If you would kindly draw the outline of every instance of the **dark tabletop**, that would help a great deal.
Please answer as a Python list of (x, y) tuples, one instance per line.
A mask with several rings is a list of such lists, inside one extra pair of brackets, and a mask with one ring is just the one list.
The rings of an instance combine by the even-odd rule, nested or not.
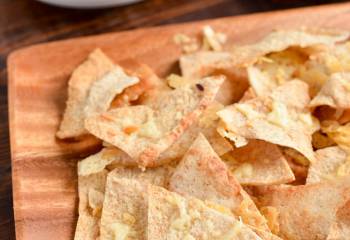
[(211, 0), (148, 0), (131, 6), (99, 10), (72, 10), (48, 6), (32, 0), (0, 0), (0, 236), (0, 240), (15, 239), (15, 234), (12, 207), (11, 171), (10, 149), (8, 130), (7, 97), (7, 83), (6, 60), (8, 54), (13, 50), (36, 43), (51, 41), (68, 38), (121, 30), (132, 29), (146, 26), (150, 26), (212, 18), (288, 8), (336, 2), (340, 1), (310, 0)]

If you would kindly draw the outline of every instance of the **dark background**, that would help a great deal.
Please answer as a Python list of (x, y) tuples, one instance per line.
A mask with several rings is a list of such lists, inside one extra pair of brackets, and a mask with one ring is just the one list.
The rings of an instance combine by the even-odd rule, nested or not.
[(33, 0), (0, 0), (0, 236), (0, 240), (15, 239), (15, 234), (12, 207), (11, 168), (10, 151), (8, 131), (7, 96), (7, 84), (6, 61), (7, 55), (14, 50), (32, 44), (68, 38), (136, 28), (147, 26), (151, 26), (228, 16), (290, 8), (339, 2), (345, 1), (305, 0), (207, 0), (148, 0), (131, 6), (99, 10), (72, 10), (48, 6)]

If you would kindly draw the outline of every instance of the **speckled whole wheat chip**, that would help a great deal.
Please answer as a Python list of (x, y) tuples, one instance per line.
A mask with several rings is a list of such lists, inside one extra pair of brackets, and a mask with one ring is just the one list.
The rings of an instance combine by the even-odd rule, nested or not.
[(63, 118), (58, 131), (56, 135), (59, 138), (68, 138), (79, 137), (79, 136), (87, 133), (84, 127), (84, 109), (91, 85), (98, 79), (114, 68), (114, 64), (100, 49), (96, 49), (88, 56), (87, 60), (75, 69), (71, 76), (69, 80), (68, 87), (68, 99), (66, 103), (66, 109), (64, 113)]
[(244, 223), (254, 226), (264, 231), (268, 231), (266, 221), (263, 216), (262, 216), (249, 196), (242, 188), (235, 178), (231, 175), (224, 162), (222, 162), (203, 135), (200, 134), (189, 149), (182, 160), (176, 168), (169, 182), (169, 190), (173, 191), (186, 196), (192, 196), (205, 201), (209, 201), (223, 206), (230, 210), (235, 214), (242, 217)]
[(129, 171), (129, 175), (127, 179), (125, 177), (128, 173), (128, 171), (117, 169), (113, 171), (108, 175), (101, 219), (101, 233), (100, 240), (119, 239), (140, 240), (147, 239), (146, 233), (147, 227), (147, 185), (152, 184), (161, 186), (165, 186), (167, 172), (165, 168), (160, 168), (158, 169), (150, 169), (143, 172), (137, 169)]
[(279, 221), (280, 229), (279, 236), (286, 240), (293, 240), (326, 239), (332, 224), (336, 218), (336, 212), (338, 208), (346, 203), (350, 198), (350, 178), (348, 176), (334, 180), (307, 185), (293, 186), (270, 186), (263, 190), (261, 200), (263, 205), (275, 207), (279, 212)]
[(241, 147), (247, 144), (247, 139), (257, 139), (288, 147), (294, 148), (305, 156), (311, 161), (315, 160), (314, 154), (311, 143), (312, 133), (320, 128), (317, 121), (312, 116), (306, 107), (310, 101), (308, 93), (308, 88), (305, 82), (295, 80), (286, 83), (276, 88), (269, 96), (262, 98), (255, 98), (244, 102), (231, 105), (217, 113), (221, 119), (222, 123), (218, 128), (219, 133), (223, 136), (227, 137), (234, 141), (237, 147)]
[(295, 180), (294, 174), (290, 168), (287, 161), (281, 151), (276, 145), (260, 140), (249, 140), (249, 142), (246, 146), (235, 149), (224, 156), (225, 162), (232, 173), (240, 184), (245, 185), (269, 185), (287, 183)]
[(146, 240), (147, 212), (147, 192), (143, 190), (147, 187), (147, 183), (141, 183), (140, 181), (120, 178), (114, 178), (108, 175), (106, 186), (106, 191), (101, 220), (101, 232), (100, 239), (103, 240), (124, 239), (135, 240)]
[(95, 154), (91, 155), (84, 159), (78, 162), (78, 175), (81, 176), (85, 176), (99, 172), (106, 168), (109, 165), (117, 163), (122, 166), (135, 166), (134, 160), (130, 158), (127, 154), (118, 149), (114, 147), (106, 147), (108, 148), (104, 148), (99, 152)]
[(168, 191), (163, 188), (153, 186), (149, 186), (148, 191), (148, 227), (147, 231), (148, 239), (157, 240), (162, 240), (166, 239), (173, 240), (190, 240), (219, 239), (256, 240), (262, 239), (243, 223), (233, 217), (219, 212), (209, 207), (203, 202), (192, 197), (185, 198), (173, 192)]
[[(142, 105), (113, 109), (99, 116), (89, 118), (85, 122), (85, 127), (94, 135), (119, 148), (136, 160), (141, 167), (153, 166), (157, 165), (157, 160), (160, 154), (173, 144), (198, 118), (205, 109), (212, 103), (219, 88), (223, 81), (222, 77), (209, 77), (188, 88), (183, 88), (165, 92), (151, 102), (149, 106)], [(199, 83), (201, 88), (197, 87)]]
[[(144, 172), (137, 167), (125, 167), (118, 165), (114, 167), (114, 170), (109, 173), (106, 169), (102, 169), (104, 161), (95, 156), (95, 161), (88, 161), (84, 163), (84, 167), (85, 171), (78, 172), (79, 186), (78, 185), (79, 195), (79, 216), (75, 236), (75, 240), (86, 239), (96, 239), (100, 234), (100, 226), (102, 206), (105, 198), (105, 187), (107, 175), (112, 179), (131, 179), (135, 181), (137, 180), (146, 183), (150, 183), (161, 186), (165, 186), (168, 182), (169, 177), (174, 169), (170, 166), (163, 166), (158, 168), (148, 169)], [(101, 160), (101, 164), (97, 164), (97, 160)]]
[(342, 72), (343, 73), (338, 73), (332, 74), (327, 82), (323, 86), (318, 94), (314, 97), (310, 103), (310, 107), (314, 107), (323, 105), (327, 105), (334, 108), (339, 109), (346, 109), (350, 108), (350, 73), (346, 73)]
[[(342, 177), (344, 175), (338, 170), (341, 170), (342, 165), (346, 163), (348, 156), (344, 150), (337, 146), (333, 147), (329, 147), (318, 150), (315, 152), (317, 161), (311, 164), (308, 170), (308, 174), (306, 184), (314, 183), (323, 181), (327, 181), (331, 179), (334, 179), (338, 177)], [(350, 176), (350, 171), (348, 173)]]

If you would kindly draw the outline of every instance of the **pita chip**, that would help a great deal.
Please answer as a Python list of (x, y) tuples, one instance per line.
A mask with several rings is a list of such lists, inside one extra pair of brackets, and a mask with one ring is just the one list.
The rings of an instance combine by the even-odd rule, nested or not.
[(345, 204), (338, 209), (336, 213), (336, 217), (335, 221), (331, 226), (327, 239), (328, 240), (346, 240), (349, 238), (350, 234), (350, 200), (348, 200)]
[(139, 78), (128, 76), (121, 67), (115, 65), (115, 68), (107, 73), (101, 78), (92, 83), (87, 100), (86, 101), (86, 105), (84, 109), (85, 114), (85, 118), (98, 114), (102, 113), (108, 110), (115, 96), (121, 93), (126, 88), (136, 84), (139, 82)]
[(276, 88), (269, 96), (265, 97), (255, 98), (241, 103), (237, 103), (227, 107), (217, 113), (221, 120), (218, 131), (222, 136), (227, 137), (235, 142), (236, 147), (242, 147), (248, 143), (247, 139), (257, 139), (276, 144), (292, 148), (300, 152), (312, 162), (315, 158), (311, 143), (312, 137), (312, 133), (319, 129), (319, 123), (310, 113), (306, 107), (309, 102), (308, 88), (306, 83), (297, 80), (286, 82), (286, 83)]
[(232, 151), (224, 155), (223, 159), (232, 173), (241, 185), (267, 185), (287, 183), (295, 180), (294, 174), (290, 168), (287, 161), (280, 150), (276, 145), (264, 141), (256, 140), (250, 140), (246, 146), (240, 148), (236, 148)]
[(100, 239), (119, 239), (121, 239), (115, 236), (123, 236), (118, 232), (124, 232), (125, 236), (127, 234), (130, 239), (145, 239), (145, 228), (144, 224), (147, 219), (147, 203), (146, 199), (147, 191), (147, 184), (151, 184), (159, 186), (166, 186), (173, 168), (170, 166), (164, 166), (156, 168), (148, 169), (144, 171), (136, 167), (128, 167), (118, 166), (108, 174), (105, 193), (102, 199), (104, 199), (101, 220), (101, 232)]
[(204, 136), (200, 134), (189, 149), (175, 170), (169, 182), (169, 190), (173, 191), (185, 196), (192, 196), (204, 201), (209, 201), (223, 206), (230, 210), (236, 215), (242, 217), (244, 223), (254, 226), (262, 230), (268, 230), (265, 220), (256, 207), (254, 203), (246, 192), (242, 188), (235, 178), (230, 174), (225, 164), (214, 151)]
[(314, 107), (323, 105), (327, 105), (334, 108), (339, 109), (345, 109), (350, 108), (350, 73), (336, 73), (331, 75), (328, 81), (324, 84), (319, 93), (314, 97), (310, 103), (310, 107)]
[(156, 88), (164, 88), (165, 84), (155, 73), (148, 65), (139, 62), (131, 59), (123, 61), (119, 63), (123, 68), (128, 75), (135, 77), (139, 79), (138, 83), (125, 89), (122, 93), (116, 96), (111, 104), (111, 108), (126, 106), (130, 105), (130, 103), (139, 99), (144, 95)]
[(222, 240), (227, 239), (248, 240), (260, 240), (262, 239), (248, 227), (240, 221), (231, 216), (219, 212), (207, 206), (204, 202), (192, 197), (185, 198), (173, 192), (169, 192), (163, 188), (153, 186), (149, 186), (148, 191), (148, 229), (147, 231), (148, 239), (157, 240), (169, 239), (170, 240), (195, 240), (213, 239)]
[(223, 81), (222, 77), (209, 77), (202, 80), (198, 83), (188, 88), (182, 88), (169, 91), (161, 92), (148, 106), (142, 105), (127, 107), (113, 109), (103, 114), (89, 118), (85, 122), (85, 126), (92, 134), (117, 147), (126, 153), (132, 158), (136, 160), (140, 167), (150, 167), (158, 165), (157, 160), (160, 154), (172, 145), (199, 117), (206, 108), (212, 103), (219, 88)]
[(103, 206), (103, 210), (101, 220), (101, 234), (100, 239), (103, 240), (124, 239), (137, 240), (143, 240), (147, 239), (145, 231), (146, 229), (144, 225), (147, 221), (147, 194), (144, 190), (147, 184), (135, 180), (127, 179), (112, 179), (108, 177), (107, 181), (105, 198)]
[(79, 136), (87, 133), (84, 127), (84, 110), (85, 106), (89, 93), (91, 87), (94, 82), (99, 79), (115, 67), (113, 63), (100, 49), (96, 49), (88, 56), (87, 60), (75, 69), (71, 76), (69, 80), (68, 87), (68, 99), (66, 103), (66, 109), (63, 118), (56, 136), (61, 139), (66, 138), (78, 137)]
[(79, 216), (76, 228), (74, 240), (94, 240), (100, 235), (99, 228), (100, 219), (104, 196), (105, 187), (105, 183), (107, 175), (107, 171), (105, 170), (100, 171), (100, 172), (86, 176), (79, 176), (78, 179), (79, 201)]
[(131, 179), (122, 178), (118, 178), (118, 173), (116, 176), (112, 175), (108, 175), (106, 186), (106, 192), (104, 200), (101, 221), (101, 231), (100, 240), (106, 240), (121, 239), (140, 240), (147, 239), (146, 234), (146, 228), (145, 223), (147, 223), (147, 191), (144, 190), (147, 188), (147, 183)]
[(344, 177), (338, 179), (319, 183), (295, 186), (271, 186), (267, 187), (259, 192), (263, 195), (261, 199), (262, 205), (274, 207), (279, 211), (279, 236), (285, 239), (301, 240), (320, 239), (326, 239), (332, 224), (336, 218), (336, 210), (346, 202), (350, 197), (350, 177)]
[(303, 30), (290, 30), (284, 31), (282, 30), (274, 31), (269, 34), (261, 40), (255, 44), (236, 47), (231, 54), (234, 56), (233, 61), (234, 65), (241, 65), (245, 66), (250, 65), (256, 62), (260, 57), (270, 53), (276, 52), (280, 52), (289, 48), (294, 47), (304, 48), (309, 47), (320, 45), (332, 45), (338, 42), (346, 40), (349, 36), (349, 33), (345, 31), (333, 31), (324, 29), (322, 30), (313, 31), (309, 29)]
[[(306, 182), (307, 184), (325, 181), (346, 175), (341, 171), (347, 164), (348, 158), (346, 152), (337, 146), (333, 146), (335, 147), (330, 147), (322, 149), (316, 151), (316, 157), (317, 161), (316, 161), (310, 165)], [(350, 175), (350, 168), (347, 174)]]

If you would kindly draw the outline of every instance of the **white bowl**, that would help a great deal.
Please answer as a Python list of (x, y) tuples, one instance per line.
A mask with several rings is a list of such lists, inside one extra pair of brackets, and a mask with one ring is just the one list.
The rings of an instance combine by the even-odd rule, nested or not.
[(38, 1), (49, 4), (62, 7), (75, 8), (83, 8), (87, 9), (98, 8), (103, 8), (119, 6), (125, 5), (142, 1), (143, 0), (38, 0)]

